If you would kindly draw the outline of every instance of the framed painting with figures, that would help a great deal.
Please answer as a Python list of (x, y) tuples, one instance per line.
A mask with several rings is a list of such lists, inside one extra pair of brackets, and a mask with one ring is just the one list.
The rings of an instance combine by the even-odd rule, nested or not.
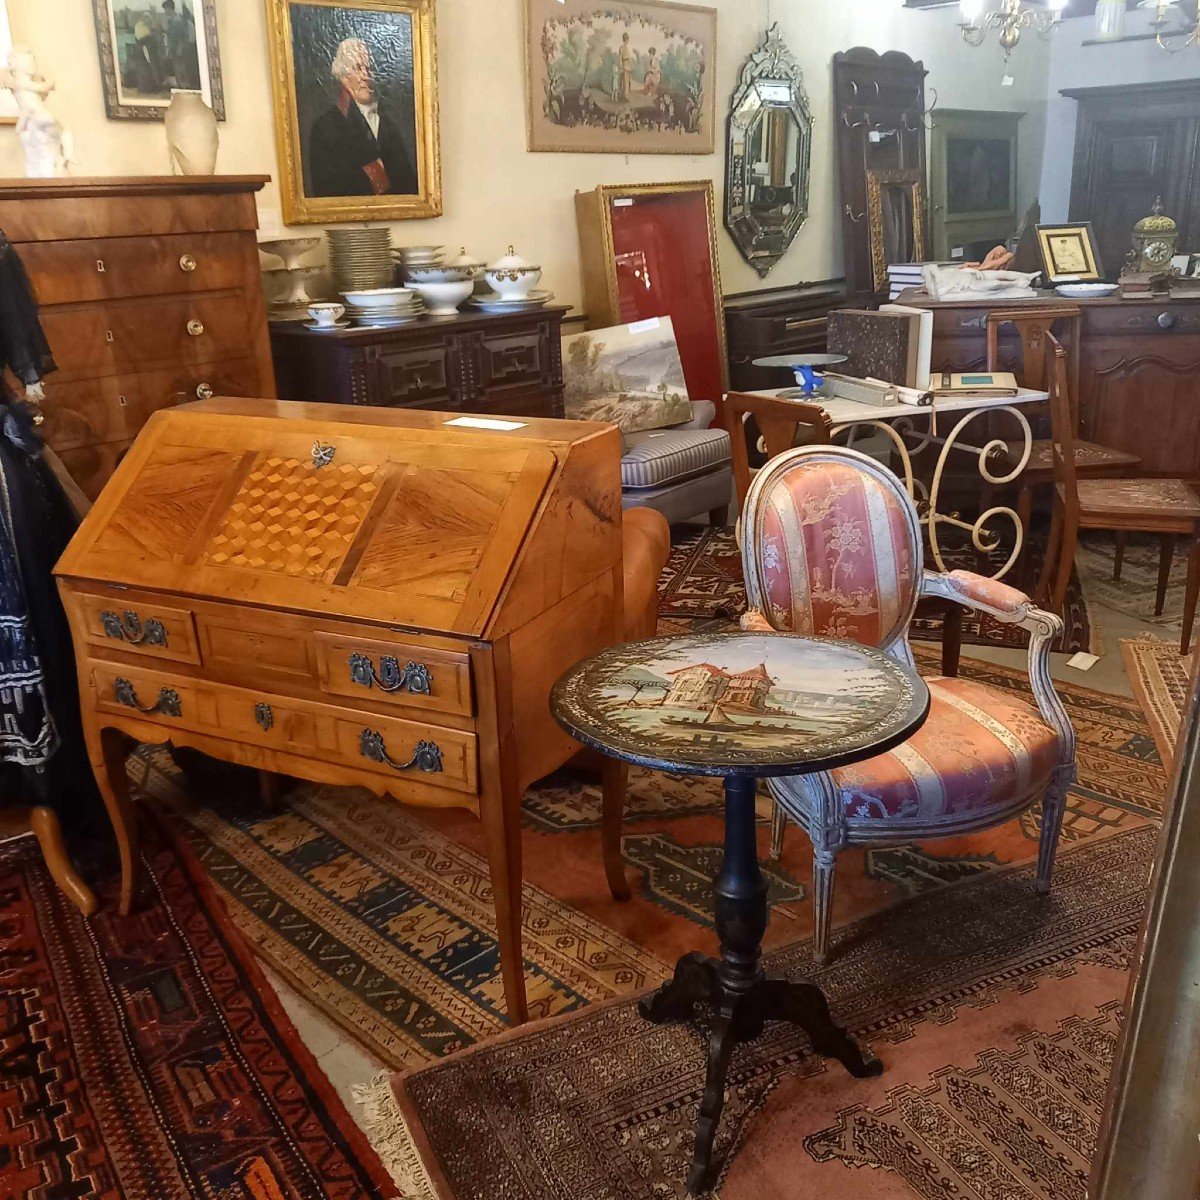
[(220, 121), (226, 119), (216, 20), (215, 0), (92, 0), (107, 115), (110, 119), (163, 120), (174, 90), (199, 91)]
[(441, 215), (442, 205), (438, 116), (434, 0), (268, 0), (268, 17), (283, 220), (287, 224), (403, 219)]
[(624, 4), (613, 0), (526, 0), (528, 147), (530, 151), (701, 154), (715, 151), (715, 90), (716, 10), (650, 0)]

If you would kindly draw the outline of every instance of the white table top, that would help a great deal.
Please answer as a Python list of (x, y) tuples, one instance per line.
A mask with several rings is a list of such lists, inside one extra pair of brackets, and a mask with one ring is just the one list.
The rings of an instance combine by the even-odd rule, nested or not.
[[(929, 407), (900, 402), (894, 405), (872, 405), (840, 397), (827, 397), (815, 396), (806, 402), (818, 404), (830, 418), (834, 425), (844, 425), (862, 421), (892, 420), (907, 417), (926, 415), (932, 411)], [(941, 413), (1028, 404), (1046, 401), (1050, 398), (1047, 392), (1021, 388), (1016, 396), (971, 396), (941, 397), (937, 399), (935, 411)], [(781, 389), (766, 389), (755, 394), (776, 397)]]

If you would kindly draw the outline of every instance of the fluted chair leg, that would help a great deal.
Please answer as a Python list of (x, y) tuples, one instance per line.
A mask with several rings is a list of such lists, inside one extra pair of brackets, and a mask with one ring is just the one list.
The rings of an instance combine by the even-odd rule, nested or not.
[(1067, 783), (1056, 780), (1050, 785), (1043, 800), (1036, 886), (1039, 892), (1044, 894), (1050, 891), (1060, 834), (1065, 812), (1067, 792)]
[(832, 915), (832, 898), (836, 865), (836, 853), (814, 847), (813, 894), (814, 928), (814, 959), (819, 965), (827, 962)]
[(770, 852), (771, 860), (779, 860), (782, 856), (784, 840), (787, 822), (787, 815), (780, 804), (775, 803), (772, 816), (772, 828)]

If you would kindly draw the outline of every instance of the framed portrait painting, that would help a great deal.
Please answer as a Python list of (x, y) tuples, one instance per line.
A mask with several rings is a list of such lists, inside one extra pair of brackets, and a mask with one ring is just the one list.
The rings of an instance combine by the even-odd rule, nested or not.
[(1105, 278), (1092, 225), (1086, 222), (1061, 225), (1037, 225), (1037, 234), (1044, 267), (1045, 282), (1050, 285), (1078, 282), (1096, 282)]
[(441, 215), (442, 208), (437, 91), (434, 0), (267, 0), (283, 220), (288, 224), (401, 219)]
[(164, 120), (173, 89), (199, 91), (220, 121), (226, 119), (217, 32), (215, 0), (92, 0), (106, 108), (108, 119)]
[(614, 0), (526, 0), (527, 145), (530, 151), (572, 152), (705, 154), (715, 151), (715, 77), (717, 15), (715, 9), (647, 0), (625, 3)]

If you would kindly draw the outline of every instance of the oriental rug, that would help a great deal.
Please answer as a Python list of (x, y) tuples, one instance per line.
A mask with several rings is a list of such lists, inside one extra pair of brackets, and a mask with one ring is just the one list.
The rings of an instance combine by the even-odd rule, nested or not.
[[(243, 789), (188, 787), (165, 751), (146, 751), (134, 760), (135, 784), (168, 812), (226, 898), (232, 917), (265, 961), (381, 1062), (407, 1068), (457, 1051), (504, 1028), (504, 1004), (481, 824), (466, 812), (414, 810), (358, 791), (298, 786), (278, 811), (262, 807), (253, 776)], [(529, 791), (524, 812), (525, 907), (524, 946), (532, 1009), (537, 1016), (553, 1016), (645, 989), (664, 977), (677, 957), (691, 948), (713, 949), (710, 878), (720, 854), (722, 795), (719, 782), (633, 771), (622, 844), (635, 897), (628, 904), (612, 901), (604, 879), (599, 838), (600, 794), (595, 779), (566, 772)], [(1133, 701), (1062, 683), (1059, 688), (1079, 734), (1079, 781), (1071, 796), (1063, 836), (1064, 846), (1154, 822), (1166, 780), (1144, 717)], [(840, 857), (834, 917), (839, 924), (911, 897), (1028, 861), (1037, 853), (1036, 813), (984, 833), (908, 846), (848, 852)], [(781, 861), (767, 864), (775, 904), (767, 945), (792, 943), (811, 934), (811, 845), (802, 830), (790, 829)], [(1027, 680), (1021, 671), (964, 660), (963, 674), (1028, 698)], [(921, 668), (936, 671), (937, 652), (918, 647)], [(764, 857), (770, 806), (764, 796), (759, 809)]]
[[(807, 940), (770, 954), (769, 971), (821, 984), (838, 1018), (879, 1053), (886, 1070), (878, 1080), (854, 1080), (837, 1065), (809, 1055), (802, 1033), (773, 1024), (759, 1041), (736, 1049), (716, 1154), (727, 1168), (716, 1189), (722, 1200), (787, 1200), (814, 1194), (829, 1200), (946, 1200), (968, 1196), (1012, 1200), (1083, 1200), (1087, 1163), (1095, 1138), (1127, 974), (1141, 919), (1158, 831), (1148, 826), (1064, 848), (1050, 899), (1036, 895), (1031, 865), (993, 871), (842, 927), (834, 961), (818, 968)], [(658, 1200), (685, 1195), (683, 1185), (704, 1078), (704, 1039), (699, 1028), (647, 1026), (629, 998), (510, 1033), (406, 1075), (380, 1079), (364, 1091), (373, 1141), (387, 1163), (423, 1162), (425, 1183), (412, 1176), (410, 1195), (448, 1200)]]
[(1154, 535), (1129, 532), (1120, 581), (1113, 579), (1115, 560), (1115, 537), (1106, 531), (1081, 533), (1076, 556), (1076, 565), (1092, 601), (1113, 609), (1135, 619), (1138, 624), (1161, 629), (1167, 635), (1181, 632), (1187, 565), (1187, 538), (1179, 537), (1176, 541), (1163, 613), (1159, 615), (1154, 614), (1160, 551), (1160, 538)]
[(1133, 690), (1145, 713), (1161, 759), (1169, 765), (1172, 761), (1190, 693), (1194, 654), (1180, 655), (1178, 642), (1146, 637), (1122, 640), (1121, 648)]
[(362, 1200), (397, 1195), (382, 1166), (291, 1025), (270, 986), (186, 847), (171, 845), (148, 820), (142, 843), (147, 882), (142, 908), (128, 918), (116, 914), (114, 886), (97, 915), (86, 921), (55, 887), (32, 839), (8, 842), (0, 853), (0, 1196), (116, 1200)]
[[(659, 613), (664, 618), (736, 619), (747, 607), (739, 547), (732, 527), (676, 527), (670, 559), (659, 580)], [(1103, 653), (1100, 635), (1084, 596), (1078, 573), (1073, 572), (1064, 606), (1064, 635), (1053, 648), (1070, 654), (1080, 650)], [(987, 615), (963, 609), (962, 641), (969, 644), (1023, 648), (1028, 643), (1026, 631), (997, 621)], [(948, 568), (992, 572), (1002, 568), (1008, 552), (985, 555), (983, 564), (971, 549), (951, 549), (942, 554)], [(915, 639), (941, 641), (941, 616), (922, 616), (913, 622), (912, 635)], [(1029, 577), (1036, 579), (1042, 560), (1043, 542), (1034, 539)]]

